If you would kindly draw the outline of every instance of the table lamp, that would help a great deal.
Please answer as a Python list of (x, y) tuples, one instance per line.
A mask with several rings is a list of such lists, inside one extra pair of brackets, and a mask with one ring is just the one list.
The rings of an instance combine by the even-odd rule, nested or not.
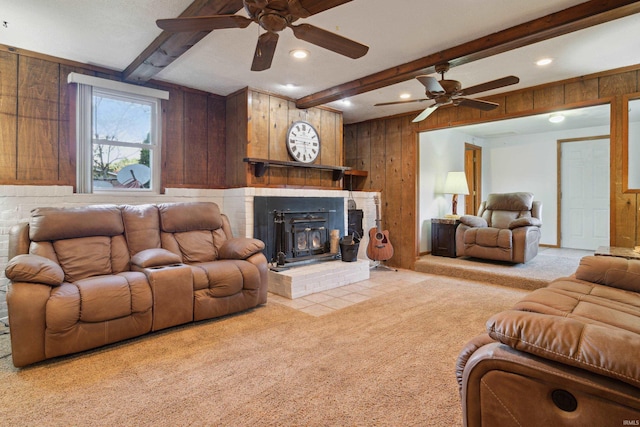
[(452, 214), (445, 216), (451, 218), (459, 218), (459, 215), (457, 213), (457, 199), (459, 194), (468, 195), (469, 191), (465, 173), (464, 171), (457, 171), (453, 172), (448, 172), (445, 183), (444, 188), (444, 194), (452, 194)]

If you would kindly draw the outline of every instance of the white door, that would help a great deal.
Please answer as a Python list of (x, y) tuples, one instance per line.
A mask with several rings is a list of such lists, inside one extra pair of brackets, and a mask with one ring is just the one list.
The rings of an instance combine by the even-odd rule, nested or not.
[(609, 191), (610, 143), (609, 138), (561, 142), (561, 247), (590, 250), (594, 250), (601, 246), (609, 246)]

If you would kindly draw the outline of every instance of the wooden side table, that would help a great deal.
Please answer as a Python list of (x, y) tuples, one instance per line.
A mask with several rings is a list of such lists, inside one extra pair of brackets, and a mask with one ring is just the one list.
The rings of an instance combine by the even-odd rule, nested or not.
[(456, 257), (456, 241), (455, 237), (457, 228), (460, 223), (459, 219), (451, 218), (435, 218), (431, 220), (432, 236), (431, 254), (435, 256)]

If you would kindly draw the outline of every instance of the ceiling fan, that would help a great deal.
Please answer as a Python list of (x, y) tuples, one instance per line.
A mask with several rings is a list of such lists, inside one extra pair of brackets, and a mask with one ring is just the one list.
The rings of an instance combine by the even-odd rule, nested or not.
[(157, 26), (168, 32), (195, 32), (231, 28), (245, 28), (254, 21), (267, 31), (259, 36), (251, 68), (252, 71), (262, 71), (270, 68), (279, 36), (279, 32), (289, 27), (297, 38), (337, 53), (355, 59), (363, 56), (369, 51), (367, 46), (333, 33), (306, 23), (293, 25), (296, 20), (308, 17), (340, 5), (347, 3), (353, 0), (243, 0), (244, 7), (249, 17), (238, 15), (222, 15), (187, 17), (171, 19), (161, 19), (156, 21)]
[(381, 103), (375, 104), (375, 106), (379, 106), (408, 103), (413, 102), (422, 102), (433, 99), (435, 103), (429, 106), (416, 117), (412, 122), (418, 122), (424, 120), (440, 106), (451, 104), (455, 106), (461, 105), (482, 110), (487, 111), (497, 108), (499, 104), (492, 102), (477, 99), (465, 98), (464, 95), (470, 95), (519, 83), (519, 78), (514, 76), (509, 76), (467, 88), (462, 89), (462, 85), (459, 81), (444, 79), (444, 75), (449, 69), (449, 63), (436, 65), (435, 69), (437, 73), (441, 74), (441, 80), (425, 75), (417, 76), (416, 79), (425, 86), (427, 99), (421, 99)]

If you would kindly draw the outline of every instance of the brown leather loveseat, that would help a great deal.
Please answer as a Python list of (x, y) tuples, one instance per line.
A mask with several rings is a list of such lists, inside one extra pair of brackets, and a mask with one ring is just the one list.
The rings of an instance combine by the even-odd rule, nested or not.
[(232, 236), (228, 219), (214, 203), (197, 202), (150, 205), (101, 205), (73, 208), (37, 208), (32, 211), (29, 222), (15, 226), (10, 230), (9, 259), (5, 272), (10, 282), (7, 296), (13, 363), (19, 367), (50, 358), (82, 351), (127, 339), (176, 325), (235, 313), (265, 303), (267, 298), (267, 261), (262, 252), (264, 244), (261, 240)]
[(533, 200), (533, 194), (525, 191), (515, 193), (495, 193), (488, 196), (486, 201), (482, 202), (479, 208), (477, 216), (467, 215), (460, 217), (460, 224), (456, 230), (456, 255), (517, 263), (526, 263), (537, 255), (540, 236), (542, 202)]
[(606, 256), (587, 256), (582, 259), (574, 276), (557, 279), (544, 288), (533, 291), (510, 309), (495, 315), (487, 321), (488, 334), (480, 335), (468, 343), (458, 357), (457, 370), (465, 426), (608, 426), (639, 425), (640, 414), (640, 261)]

